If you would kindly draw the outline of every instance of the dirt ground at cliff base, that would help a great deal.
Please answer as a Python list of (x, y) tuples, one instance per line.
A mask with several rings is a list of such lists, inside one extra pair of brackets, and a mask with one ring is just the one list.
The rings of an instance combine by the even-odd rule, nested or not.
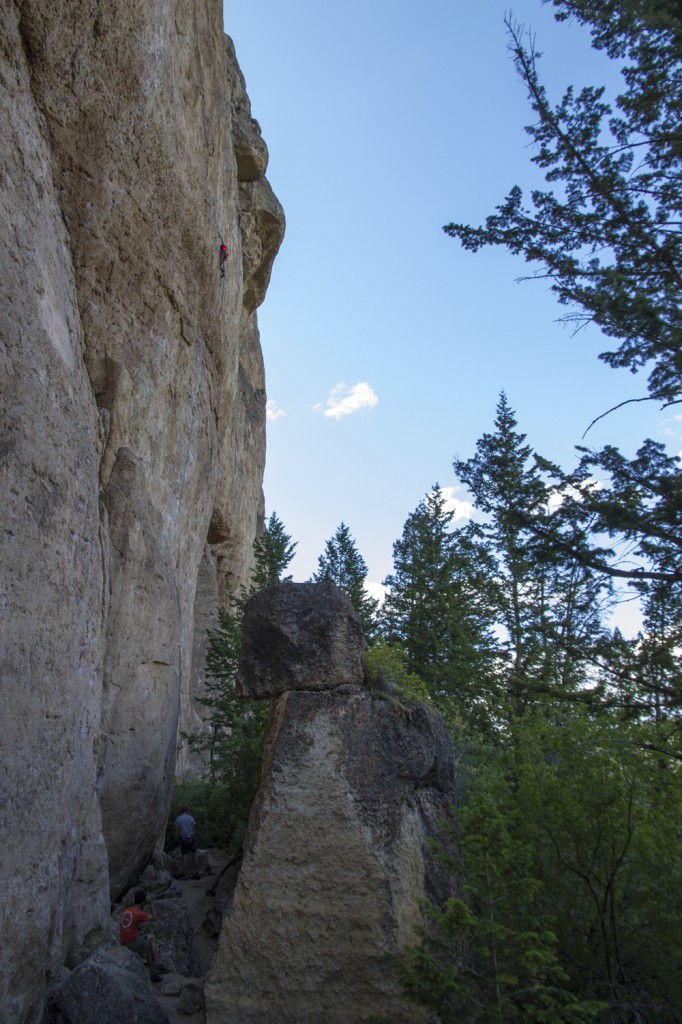
[[(194, 933), (192, 947), (193, 976), (191, 980), (203, 990), (203, 985), (217, 947), (218, 939), (203, 927), (205, 919), (218, 902), (222, 904), (235, 885), (238, 869), (225, 850), (213, 849), (206, 853), (212, 873), (195, 879), (175, 879), (182, 891), (182, 897), (185, 901)], [(176, 975), (168, 974), (162, 976), (160, 981), (153, 984), (154, 994), (167, 1015), (171, 1024), (204, 1024), (205, 1014), (203, 1007), (192, 1012), (180, 1011), (182, 990), (187, 986), (187, 979)]]

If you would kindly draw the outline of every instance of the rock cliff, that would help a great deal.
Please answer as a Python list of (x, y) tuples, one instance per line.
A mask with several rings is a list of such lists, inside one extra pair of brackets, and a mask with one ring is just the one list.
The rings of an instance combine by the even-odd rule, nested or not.
[[(150, 855), (167, 814), (180, 715), (189, 716), (195, 630), (201, 636), (212, 598), (244, 579), (262, 507), (266, 395), (256, 316), (284, 230), (283, 213), (265, 177), (267, 150), (251, 113), (232, 45), (224, 39), (220, 1), (128, 0), (4, 0), (0, 8), (0, 396), (1, 436), (0, 692), (3, 714), (0, 747), (0, 803), (3, 827), (0, 1010), (1, 1024), (26, 1024), (40, 1019), (44, 989), (63, 963), (76, 964), (108, 929), (110, 889), (116, 894)], [(222, 238), (229, 248), (226, 277), (218, 276), (218, 247)]]
[(405, 1000), (386, 956), (415, 940), (421, 920), (419, 901), (425, 897), (441, 902), (451, 893), (449, 878), (432, 853), (426, 837), (443, 838), (441, 826), (456, 798), (452, 749), (442, 722), (425, 708), (375, 696), (356, 683), (342, 681), (352, 676), (360, 624), (348, 600), (331, 584), (288, 584), (256, 595), (247, 605), (239, 673), (242, 693), (257, 696), (279, 692), (273, 703), (260, 788), (251, 813), (239, 879), (205, 991), (208, 1024), (357, 1024), (383, 1018), (398, 1024), (416, 1024), (427, 1017)]

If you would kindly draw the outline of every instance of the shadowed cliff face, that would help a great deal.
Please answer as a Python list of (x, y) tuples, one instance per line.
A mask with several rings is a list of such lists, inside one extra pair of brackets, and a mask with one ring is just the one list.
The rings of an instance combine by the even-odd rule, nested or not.
[[(0, 219), (3, 241), (0, 251), (0, 465), (2, 469), (0, 604), (3, 740), (0, 749), (0, 804), (3, 814), (3, 961), (0, 982), (0, 1022), (38, 1020), (45, 983), (64, 961), (75, 962), (105, 935), (110, 891), (118, 892), (150, 854), (165, 819), (173, 776), (179, 715), (189, 713), (196, 592), (200, 567), (216, 594), (244, 578), (262, 506), (265, 389), (255, 309), (263, 299), (284, 225), (283, 213), (264, 176), (268, 155), (250, 111), (231, 43), (223, 36), (219, 1), (153, 0), (143, 4), (86, 0), (8, 0), (0, 14)], [(218, 248), (222, 238), (230, 250), (224, 279), (218, 275)]]

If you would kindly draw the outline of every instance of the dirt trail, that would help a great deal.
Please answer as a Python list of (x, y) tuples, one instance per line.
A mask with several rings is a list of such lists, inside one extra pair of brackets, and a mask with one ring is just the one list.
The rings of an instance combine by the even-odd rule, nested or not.
[(155, 995), (168, 1016), (171, 1024), (204, 1024), (203, 994), (203, 983), (214, 956), (218, 940), (215, 927), (207, 931), (204, 925), (208, 914), (217, 922), (218, 916), (236, 881), (236, 869), (234, 865), (222, 874), (230, 862), (228, 855), (223, 850), (209, 850), (207, 857), (212, 874), (203, 874), (197, 879), (177, 879), (176, 884), (182, 889), (182, 896), (186, 903), (194, 933), (192, 945), (193, 976), (190, 980), (174, 974), (163, 975), (161, 980), (153, 985)]

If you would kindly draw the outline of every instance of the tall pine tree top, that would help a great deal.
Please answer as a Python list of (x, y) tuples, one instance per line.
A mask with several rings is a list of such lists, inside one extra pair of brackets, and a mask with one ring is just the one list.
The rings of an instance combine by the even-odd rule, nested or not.
[(262, 535), (256, 538), (254, 544), (255, 566), (252, 581), (252, 589), (258, 590), (275, 585), (279, 583), (291, 581), (292, 577), (283, 575), (294, 556), (297, 543), (291, 541), (291, 537), (285, 532), (284, 525), (274, 511), (266, 522)]
[(365, 584), (368, 571), (366, 564), (358, 550), (348, 527), (342, 521), (333, 536), (326, 542), (324, 553), (318, 557), (318, 569), (312, 578), (314, 582), (331, 581), (347, 594), (360, 618), (367, 638), (371, 640), (376, 630), (375, 619), (378, 603), (366, 593)]

